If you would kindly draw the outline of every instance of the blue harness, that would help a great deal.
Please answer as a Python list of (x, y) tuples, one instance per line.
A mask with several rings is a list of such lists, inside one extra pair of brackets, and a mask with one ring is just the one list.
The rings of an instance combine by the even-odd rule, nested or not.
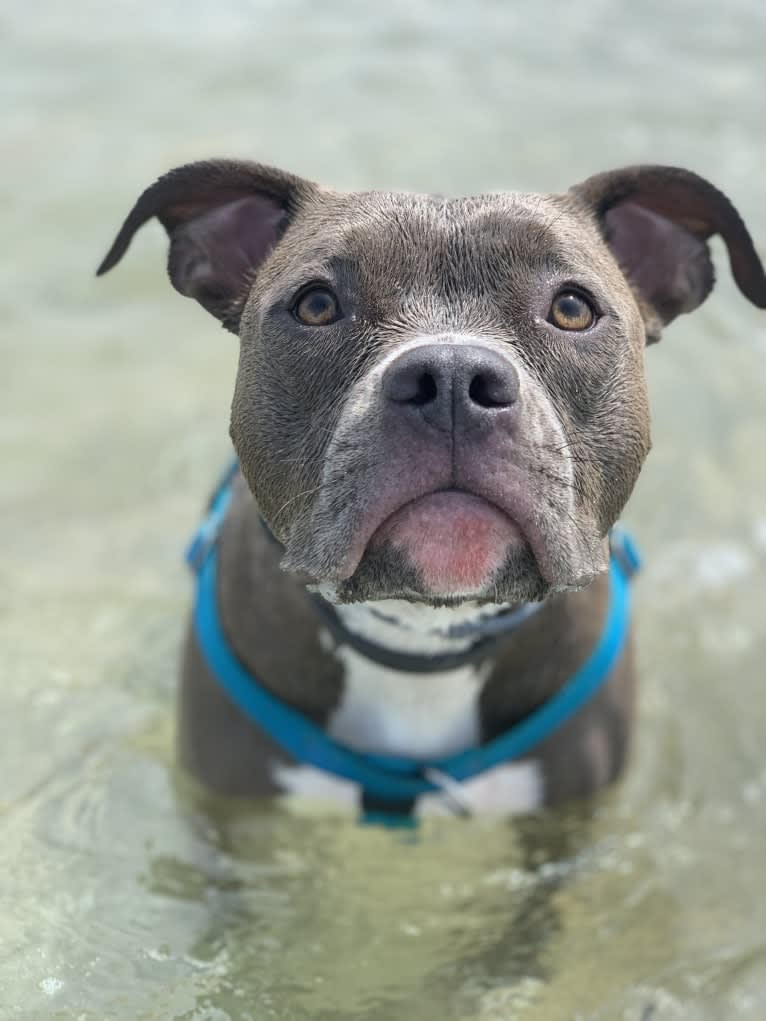
[(405, 806), (405, 815), (421, 795), (457, 791), (460, 784), (500, 764), (523, 757), (565, 723), (601, 688), (619, 659), (628, 637), (630, 610), (629, 580), (641, 563), (630, 537), (616, 528), (611, 534), (610, 597), (602, 634), (586, 661), (550, 699), (507, 731), (487, 743), (444, 758), (422, 760), (360, 752), (335, 742), (321, 727), (265, 690), (234, 655), (222, 628), (218, 613), (216, 587), (217, 539), (229, 505), (238, 468), (236, 461), (227, 471), (213, 495), (208, 514), (188, 547), (187, 560), (196, 573), (198, 582), (194, 619), (196, 638), (210, 672), (236, 707), (253, 723), (262, 729), (293, 759), (360, 785), (364, 803)]

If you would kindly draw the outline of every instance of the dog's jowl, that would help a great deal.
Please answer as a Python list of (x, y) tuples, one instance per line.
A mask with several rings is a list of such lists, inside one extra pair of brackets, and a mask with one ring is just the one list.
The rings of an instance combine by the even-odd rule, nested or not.
[(627, 755), (634, 699), (628, 591), (636, 560), (630, 542), (615, 526), (651, 445), (643, 353), (670, 321), (702, 304), (714, 285), (708, 238), (722, 237), (739, 291), (759, 308), (766, 308), (766, 275), (741, 217), (723, 194), (702, 178), (678, 168), (641, 166), (599, 174), (559, 195), (496, 194), (460, 199), (380, 192), (340, 193), (256, 163), (216, 160), (176, 168), (147, 189), (130, 212), (99, 272), (113, 268), (142, 224), (156, 216), (169, 234), (169, 279), (240, 337), (240, 358), (229, 427), (238, 459), (218, 488), (189, 558), (198, 576), (197, 599), (184, 652), (179, 699), (180, 760), (203, 783), (226, 793), (260, 796), (300, 791), (342, 798), (373, 816), (401, 817), (430, 808), (455, 812), (528, 810), (591, 792), (618, 775)]

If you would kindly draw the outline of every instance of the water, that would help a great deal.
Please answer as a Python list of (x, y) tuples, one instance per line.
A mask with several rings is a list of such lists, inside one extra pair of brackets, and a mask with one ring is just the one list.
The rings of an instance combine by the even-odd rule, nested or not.
[(118, 223), (142, 187), (171, 165), (212, 154), (251, 156), (339, 186), (469, 192), (495, 188), (561, 189), (597, 170), (637, 161), (680, 163), (707, 175), (733, 196), (766, 255), (766, 8), (757, 0), (701, 4), (390, 2), (379, 7), (341, 2), (97, 3), (10, 3), (0, 5), (2, 316), (0, 530), (0, 737), (0, 1018), (95, 1021), (260, 1021), (574, 1019), (762, 1019), (766, 1014), (766, 695), (764, 691), (766, 576), (766, 417), (766, 317), (739, 300), (717, 247), (721, 285), (700, 312), (677, 323), (648, 355), (656, 444), (627, 515), (648, 563), (637, 592), (642, 679), (639, 739), (627, 781), (593, 805), (519, 823), (442, 821), (406, 837), (319, 816), (207, 803), (171, 766), (176, 649), (190, 588), (179, 558), (206, 491), (228, 454), (226, 424), (237, 342), (166, 285), (161, 229), (146, 229), (116, 273), (97, 283), (92, 274)]

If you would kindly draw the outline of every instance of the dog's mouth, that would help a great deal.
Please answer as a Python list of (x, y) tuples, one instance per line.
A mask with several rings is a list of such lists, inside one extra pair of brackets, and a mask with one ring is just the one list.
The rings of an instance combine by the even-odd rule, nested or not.
[(374, 531), (367, 545), (370, 554), (385, 548), (401, 553), (417, 572), (425, 589), (436, 596), (478, 592), (487, 588), (494, 574), (505, 564), (510, 547), (525, 543), (521, 529), (505, 512), (481, 497), (461, 490), (447, 489), (423, 495), (406, 503), (391, 514)]
[(605, 567), (604, 544), (595, 522), (577, 519), (573, 486), (565, 463), (554, 476), (563, 482), (557, 487), (518, 457), (528, 448), (513, 449), (510, 456), (505, 446), (474, 449), (464, 444), (454, 456), (440, 448), (415, 462), (407, 445), (350, 472), (348, 456), (331, 460), (324, 474), (322, 495), (305, 516), (297, 515), (287, 541), (282, 568), (305, 575), (329, 598), (340, 603), (379, 599), (402, 599), (440, 604), (467, 601), (517, 603), (545, 598), (549, 592), (581, 587)]

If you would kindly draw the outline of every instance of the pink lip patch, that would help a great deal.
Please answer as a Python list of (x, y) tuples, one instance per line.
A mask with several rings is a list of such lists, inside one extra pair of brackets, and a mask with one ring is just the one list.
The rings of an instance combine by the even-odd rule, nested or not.
[(419, 570), (426, 586), (433, 594), (468, 593), (481, 590), (504, 561), (510, 544), (519, 540), (522, 535), (514, 522), (498, 509), (481, 498), (458, 491), (441, 491), (424, 496), (405, 505), (387, 519), (374, 535), (371, 545), (389, 542), (406, 553), (409, 559)]

